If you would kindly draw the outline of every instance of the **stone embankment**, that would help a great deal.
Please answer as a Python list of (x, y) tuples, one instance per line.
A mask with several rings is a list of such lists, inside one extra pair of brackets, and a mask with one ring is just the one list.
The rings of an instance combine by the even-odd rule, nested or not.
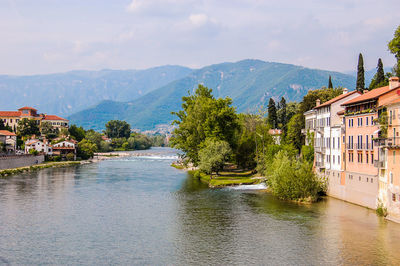
[(38, 156), (30, 155), (17, 155), (13, 156), (0, 156), (0, 170), (16, 168), (36, 165), (44, 162), (44, 155), (36, 155)]

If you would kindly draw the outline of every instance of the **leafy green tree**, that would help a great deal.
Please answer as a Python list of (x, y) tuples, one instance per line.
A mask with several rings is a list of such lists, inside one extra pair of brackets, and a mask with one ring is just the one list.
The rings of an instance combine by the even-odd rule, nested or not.
[(135, 134), (135, 135), (128, 138), (129, 148), (135, 150), (143, 150), (148, 149), (152, 146), (152, 142), (150, 138), (148, 136), (141, 134)]
[(86, 139), (83, 139), (82, 141), (78, 143), (78, 147), (77, 152), (79, 158), (86, 159), (93, 158), (94, 154), (94, 153), (98, 151), (96, 144), (95, 144), (90, 141)]
[(288, 124), (287, 140), (294, 145), (295, 148), (300, 151), (304, 141), (304, 137), (302, 133), (301, 132), (304, 123), (302, 123), (304, 119), (304, 118), (302, 114), (295, 114), (290, 120)]
[(70, 126), (68, 130), (70, 135), (71, 136), (77, 140), (79, 142), (83, 139), (85, 138), (85, 129), (84, 131), (83, 127), (78, 127), (74, 124)]
[(212, 93), (212, 89), (199, 85), (194, 94), (182, 97), (182, 110), (178, 112), (172, 112), (179, 118), (172, 123), (179, 126), (174, 131), (170, 142), (172, 146), (183, 151), (191, 162), (197, 165), (199, 159), (198, 154), (200, 149), (204, 147), (204, 143), (207, 138), (219, 139), (228, 142), (231, 146), (234, 145), (234, 136), (235, 132), (238, 127), (237, 116), (234, 108), (231, 106), (233, 101), (229, 98), (222, 99), (222, 98), (215, 99)]
[(226, 162), (231, 154), (231, 149), (228, 142), (224, 141), (216, 140), (212, 139), (208, 139), (205, 143), (205, 147), (200, 150), (199, 155), (200, 160), (199, 165), (200, 170), (211, 175), (214, 171), (218, 176), (218, 172), (223, 169), (223, 167)]
[(360, 52), (358, 60), (357, 75), (356, 89), (359, 90), (359, 91), (364, 89), (365, 87), (364, 67), (363, 58), (363, 57), (361, 53)]
[(398, 77), (400, 77), (400, 26), (398, 26), (394, 34), (394, 36), (392, 40), (388, 43), (388, 48), (391, 53), (395, 55), (397, 62), (393, 69), (393, 74), (394, 74)]
[(18, 125), (17, 130), (19, 135), (22, 136), (39, 135), (40, 133), (39, 127), (37, 121), (32, 119), (23, 118), (23, 119), (18, 122)]
[(297, 160), (285, 151), (279, 151), (274, 157), (269, 173), (267, 182), (273, 194), (282, 199), (314, 201), (318, 198), (319, 193), (323, 190), (324, 186), (322, 182), (317, 178), (312, 168), (312, 163), (305, 160)]
[(270, 127), (276, 129), (278, 125), (277, 112), (275, 101), (274, 102), (273, 98), (270, 98), (268, 106), (268, 120), (267, 120)]
[(299, 108), (299, 112), (302, 114), (307, 111), (310, 110), (315, 107), (316, 103), (317, 98), (318, 99), (323, 103), (335, 97), (339, 96), (343, 92), (342, 88), (337, 88), (331, 89), (324, 87), (320, 89), (307, 91), (309, 92), (304, 96), (302, 101), (300, 104)]
[(1, 118), (0, 120), (0, 130), (7, 130), (11, 132), (13, 131), (11, 127), (7, 125), (5, 125), (3, 120)]
[(329, 75), (328, 89), (329, 88), (333, 88), (332, 79), (331, 80), (331, 75)]
[(87, 130), (85, 134), (85, 139), (93, 143), (97, 146), (97, 147), (99, 151), (101, 149), (101, 145), (102, 137), (101, 133), (97, 132), (93, 130)]
[(58, 129), (54, 128), (52, 124), (49, 122), (42, 122), (40, 125), (40, 131), (42, 135), (46, 136), (46, 138), (51, 140), (52, 139), (56, 138), (58, 133)]
[(129, 124), (125, 121), (115, 120), (111, 120), (104, 126), (106, 127), (105, 134), (110, 138), (129, 138), (129, 137), (131, 133), (130, 129), (131, 129)]
[(374, 76), (369, 86), (369, 90), (376, 89), (374, 88), (382, 87), (388, 85), (388, 78), (386, 77), (385, 76), (383, 65), (381, 58), (379, 58), (378, 61), (377, 68), (377, 72)]

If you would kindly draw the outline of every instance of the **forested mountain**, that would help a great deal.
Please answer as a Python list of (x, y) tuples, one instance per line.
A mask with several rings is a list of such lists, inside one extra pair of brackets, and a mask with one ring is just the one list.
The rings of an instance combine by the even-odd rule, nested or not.
[(110, 119), (126, 120), (134, 128), (151, 129), (160, 124), (170, 123), (174, 118), (170, 113), (181, 109), (181, 97), (194, 90), (199, 83), (213, 89), (215, 97), (231, 97), (239, 112), (252, 112), (262, 105), (266, 105), (270, 97), (277, 99), (283, 96), (289, 101), (300, 101), (308, 90), (328, 85), (328, 79), (330, 74), (334, 86), (348, 87), (350, 91), (355, 87), (355, 77), (337, 72), (325, 71), (287, 64), (268, 62), (257, 60), (244, 60), (234, 63), (225, 63), (208, 66), (192, 72), (185, 77), (174, 81), (135, 100), (122, 102), (106, 100), (95, 106), (70, 116), (71, 123), (75, 123), (86, 128), (103, 129), (103, 125)]
[(179, 66), (162, 66), (143, 70), (112, 70), (90, 71), (74, 71), (63, 73), (42, 75), (22, 76), (16, 76), (0, 75), (0, 110), (15, 110), (23, 106), (32, 106), (44, 113), (50, 113), (65, 116), (72, 114), (96, 104), (104, 100), (127, 101), (133, 100), (153, 90), (161, 87), (175, 80), (179, 79), (188, 75), (192, 70), (188, 68)]

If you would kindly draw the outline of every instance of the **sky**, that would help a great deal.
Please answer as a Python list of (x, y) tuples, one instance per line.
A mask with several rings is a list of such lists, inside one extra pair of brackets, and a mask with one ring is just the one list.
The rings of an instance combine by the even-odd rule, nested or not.
[(393, 37), (394, 31), (400, 24), (400, 0), (263, 0), (100, 0), (0, 0), (0, 74), (24, 75), (54, 73), (80, 69), (90, 70), (111, 69), (141, 69), (163, 65), (180, 65), (197, 68), (212, 64), (250, 59), (287, 63), (308, 67), (345, 72), (355, 70), (359, 52), (363, 54), (366, 69), (376, 68), (378, 58), (382, 58), (385, 67), (394, 65), (394, 56), (387, 51), (387, 44)]

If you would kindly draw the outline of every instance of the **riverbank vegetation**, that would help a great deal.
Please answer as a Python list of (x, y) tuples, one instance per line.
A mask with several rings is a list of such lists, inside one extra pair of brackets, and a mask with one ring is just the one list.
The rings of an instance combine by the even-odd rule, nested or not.
[(10, 169), (0, 170), (0, 176), (2, 177), (6, 177), (10, 175), (27, 172), (30, 172), (48, 168), (55, 168), (64, 167), (81, 164), (81, 162), (73, 161), (67, 161), (65, 162), (48, 162), (40, 164), (29, 166), (16, 168)]
[(325, 182), (316, 176), (313, 170), (313, 147), (304, 145), (305, 135), (300, 131), (304, 128), (303, 111), (314, 107), (316, 99), (328, 100), (342, 93), (342, 88), (327, 88), (311, 91), (306, 95), (301, 103), (290, 102), (288, 104), (283, 96), (277, 105), (273, 99), (269, 100), (268, 113), (261, 107), (256, 114), (237, 114), (230, 98), (216, 99), (209, 88), (199, 85), (194, 94), (183, 97), (182, 110), (174, 113), (179, 118), (173, 122), (178, 126), (173, 133), (171, 141), (172, 146), (184, 152), (181, 156), (181, 161), (176, 167), (188, 166), (197, 169), (193, 175), (212, 187), (218, 187), (241, 184), (255, 184), (266, 180), (270, 191), (280, 198), (284, 199), (302, 201), (316, 201), (325, 189)]

